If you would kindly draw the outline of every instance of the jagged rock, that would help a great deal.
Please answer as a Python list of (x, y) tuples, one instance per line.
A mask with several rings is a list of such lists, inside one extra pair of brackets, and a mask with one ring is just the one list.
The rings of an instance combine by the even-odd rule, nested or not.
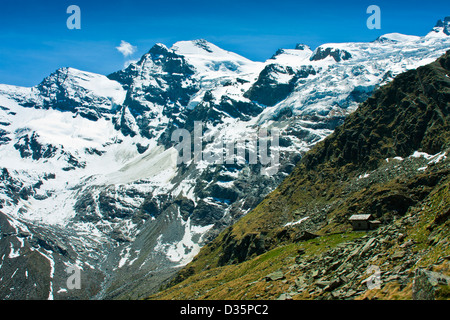
[[(268, 106), (272, 106), (284, 99), (290, 94), (295, 87), (295, 82), (299, 79), (306, 78), (310, 75), (316, 75), (316, 70), (311, 66), (304, 66), (298, 70), (294, 70), (292, 67), (279, 65), (279, 64), (274, 63), (272, 64), (268, 64), (260, 73), (257, 80), (250, 89), (243, 95), (251, 100)], [(290, 79), (287, 83), (281, 82), (277, 78), (281, 76), (285, 77), (289, 77)], [(278, 51), (276, 55), (282, 53)]]
[(144, 153), (148, 149), (149, 145), (143, 145), (139, 143), (136, 144), (137, 149), (140, 154)]
[(336, 62), (340, 62), (342, 60), (347, 60), (351, 58), (352, 56), (348, 51), (335, 48), (324, 48), (321, 47), (317, 48), (314, 54), (310, 59), (311, 61), (320, 60), (324, 59), (329, 56), (333, 57)]
[(302, 50), (309, 49), (311, 48), (307, 45), (302, 43), (298, 43), (297, 45), (296, 43), (295, 49), (298, 50)]

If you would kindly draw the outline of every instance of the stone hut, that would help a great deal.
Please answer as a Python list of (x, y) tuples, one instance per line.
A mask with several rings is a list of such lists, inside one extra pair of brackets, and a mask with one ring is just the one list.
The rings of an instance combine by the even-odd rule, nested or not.
[(357, 215), (352, 215), (349, 219), (349, 220), (352, 225), (354, 231), (361, 230), (371, 230), (375, 229), (379, 226), (380, 222), (381, 221), (375, 220), (373, 220), (373, 216), (370, 214), (355, 214)]

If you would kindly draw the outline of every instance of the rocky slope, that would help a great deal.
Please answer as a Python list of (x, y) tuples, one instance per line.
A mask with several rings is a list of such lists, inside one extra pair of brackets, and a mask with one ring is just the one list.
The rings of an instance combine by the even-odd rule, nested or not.
[[(449, 218), (450, 208), (450, 163), (447, 155), (450, 149), (450, 50), (435, 62), (399, 75), (390, 83), (378, 89), (328, 137), (305, 154), (291, 174), (253, 210), (203, 248), (190, 264), (180, 271), (167, 289), (149, 298), (178, 299), (373, 299), (448, 299), (450, 280)], [(382, 223), (377, 230), (353, 231), (348, 218), (355, 214), (371, 214)]]
[[(220, 48), (204, 40), (180, 41), (169, 47), (158, 43), (137, 62), (108, 76), (67, 68), (60, 68), (31, 89), (0, 84), (0, 208), (1, 226), (0, 277), (2, 281), (0, 296), (5, 299), (136, 298), (147, 296), (190, 261), (205, 243), (216, 237), (221, 231), (251, 210), (291, 172), (303, 153), (327, 136), (381, 84), (390, 82), (395, 75), (433, 61), (450, 47), (447, 18), (423, 37), (389, 34), (369, 43), (325, 44), (314, 50), (299, 44), (295, 49), (281, 49), (265, 62), (255, 62)], [(279, 148), (272, 148), (271, 161), (263, 163), (260, 153), (253, 164), (249, 157), (256, 147), (248, 143), (244, 155), (234, 155), (228, 163), (211, 163), (206, 155), (228, 152), (223, 142), (239, 142), (264, 131), (280, 131)], [(171, 138), (175, 129), (184, 129), (193, 134), (197, 122), (203, 125), (203, 154), (178, 166), (176, 143)], [(67, 289), (68, 269), (75, 266), (81, 270), (81, 289)]]

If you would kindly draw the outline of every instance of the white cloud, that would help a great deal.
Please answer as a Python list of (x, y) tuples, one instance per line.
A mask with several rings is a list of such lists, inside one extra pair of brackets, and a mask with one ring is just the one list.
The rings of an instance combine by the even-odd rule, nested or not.
[(127, 42), (122, 40), (120, 46), (115, 48), (121, 53), (122, 53), (124, 57), (126, 57), (131, 55), (137, 51), (137, 47), (132, 45), (131, 44)]

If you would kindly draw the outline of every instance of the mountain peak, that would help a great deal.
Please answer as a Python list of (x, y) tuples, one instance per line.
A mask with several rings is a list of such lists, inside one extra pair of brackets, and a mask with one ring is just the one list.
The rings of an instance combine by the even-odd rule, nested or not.
[(261, 64), (252, 61), (233, 52), (225, 50), (204, 39), (196, 39), (198, 40), (182, 41), (176, 42), (170, 49), (175, 53), (183, 57), (192, 65), (196, 68), (199, 73), (211, 75), (212, 74), (221, 75), (229, 73), (238, 73), (254, 71), (254, 68), (259, 66)]
[(440, 19), (438, 20), (436, 24), (433, 28), (428, 35), (432, 35), (435, 36), (437, 35), (450, 36), (450, 16), (446, 16), (443, 21)]
[(296, 50), (311, 50), (310, 46), (307, 45), (302, 43), (297, 43), (295, 47)]
[(157, 54), (155, 55), (163, 54), (167, 53), (169, 50), (164, 44), (160, 43), (156, 43), (149, 51), (150, 54)]
[(376, 42), (384, 43), (387, 42), (395, 43), (412, 41), (416, 41), (421, 37), (416, 36), (406, 35), (399, 33), (390, 33), (379, 36), (375, 41)]
[(217, 55), (232, 54), (232, 53), (222, 49), (210, 42), (204, 39), (195, 39), (197, 40), (182, 41), (178, 41), (170, 48), (179, 54), (186, 55)]
[(341, 48), (330, 47), (329, 45), (324, 45), (317, 47), (313, 54), (310, 58), (311, 61), (315, 61), (322, 60), (328, 57), (332, 57), (336, 62), (340, 62), (342, 60), (348, 60), (353, 57), (352, 56), (350, 52)]

